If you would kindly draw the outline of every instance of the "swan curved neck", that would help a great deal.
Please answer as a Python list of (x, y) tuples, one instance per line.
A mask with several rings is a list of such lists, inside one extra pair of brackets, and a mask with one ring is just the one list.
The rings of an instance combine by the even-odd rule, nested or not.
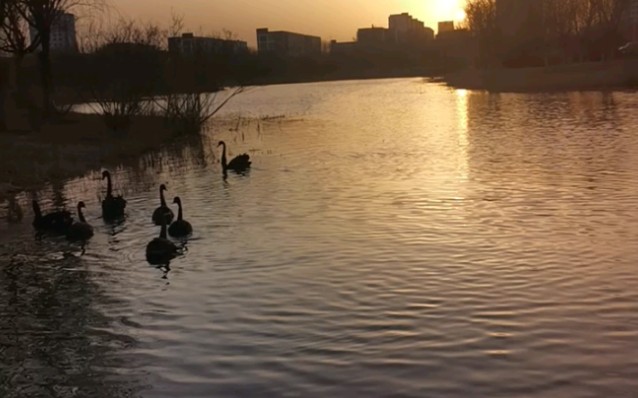
[(222, 166), (225, 170), (227, 167), (226, 148), (226, 143), (222, 143), (222, 156), (221, 160)]
[(112, 195), (112, 182), (110, 174), (106, 174), (107, 184), (107, 197), (113, 196)]
[(183, 214), (182, 205), (181, 201), (179, 202), (178, 203), (178, 215), (177, 220), (180, 220), (180, 222), (183, 218)]
[(160, 188), (160, 200), (161, 206), (165, 207), (167, 206), (166, 203), (164, 195), (163, 189)]
[(81, 222), (86, 223), (86, 221), (82, 211), (82, 209), (79, 205), (77, 209), (78, 213), (78, 217)]

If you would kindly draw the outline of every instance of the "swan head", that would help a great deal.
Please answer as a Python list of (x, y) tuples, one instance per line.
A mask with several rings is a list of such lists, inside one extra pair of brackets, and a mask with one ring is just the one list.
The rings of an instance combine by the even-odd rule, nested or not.
[(217, 144), (218, 147), (226, 144), (225, 143), (224, 141), (219, 141), (218, 146)]
[(165, 184), (161, 184), (160, 187), (160, 191), (167, 191), (167, 188)]
[(180, 197), (176, 196), (177, 197), (174, 197), (173, 203), (175, 204), (179, 204), (177, 205), (181, 204), (181, 200)]
[(111, 177), (110, 172), (108, 170), (104, 170), (102, 174), (102, 178), (103, 180)]
[(86, 206), (84, 202), (82, 201), (80, 201), (77, 206), (79, 208), (77, 209), (85, 208)]

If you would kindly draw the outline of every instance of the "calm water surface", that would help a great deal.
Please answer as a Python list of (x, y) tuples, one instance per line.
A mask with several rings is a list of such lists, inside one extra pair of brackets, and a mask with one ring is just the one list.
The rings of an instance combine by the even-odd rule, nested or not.
[[(633, 93), (494, 94), (456, 91), (415, 79), (398, 79), (258, 87), (237, 98), (220, 116), (227, 120), (196, 144), (145, 156), (135, 165), (113, 170), (117, 188), (128, 198), (128, 219), (119, 226), (106, 226), (99, 217), (100, 171), (50, 187), (38, 194), (46, 207), (87, 201), (87, 216), (97, 230), (85, 253), (59, 240), (36, 241), (30, 225), (31, 212), (19, 226), (0, 225), (0, 397), (440, 397), (635, 397), (638, 393), (638, 214), (636, 204), (638, 181), (638, 97)], [(168, 183), (170, 197), (179, 193), (196, 232), (185, 255), (172, 261), (168, 272), (150, 266), (144, 259), (145, 245), (160, 232), (150, 222), (159, 183)], [(233, 154), (250, 151), (254, 167), (249, 176), (222, 180), (216, 141), (225, 138)]]

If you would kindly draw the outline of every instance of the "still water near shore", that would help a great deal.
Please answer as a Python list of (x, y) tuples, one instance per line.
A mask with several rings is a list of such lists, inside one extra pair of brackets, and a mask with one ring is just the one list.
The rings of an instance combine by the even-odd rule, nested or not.
[[(87, 217), (97, 230), (84, 255), (63, 241), (34, 239), (29, 216), (21, 225), (0, 227), (0, 397), (190, 397), (233, 396), (464, 397), (471, 396), (534, 397), (630, 397), (638, 391), (638, 213), (635, 208), (638, 183), (638, 97), (633, 93), (492, 94), (452, 90), (417, 79), (392, 79), (258, 87), (236, 98), (219, 116), (230, 121), (197, 143), (142, 157), (137, 165), (113, 171), (117, 189), (128, 198), (128, 219), (119, 226), (106, 226), (99, 217), (100, 171), (44, 189), (39, 195), (44, 206), (87, 202)], [(195, 232), (185, 255), (172, 261), (169, 273), (146, 264), (144, 246), (160, 231), (150, 223), (159, 183), (168, 183), (169, 197), (180, 195)], [(225, 139), (234, 155), (248, 150), (254, 162), (250, 175), (221, 178), (217, 140)]]

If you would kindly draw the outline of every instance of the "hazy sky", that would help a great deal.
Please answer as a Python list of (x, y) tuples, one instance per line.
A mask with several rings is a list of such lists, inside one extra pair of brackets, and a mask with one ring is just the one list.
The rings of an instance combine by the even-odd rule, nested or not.
[(259, 27), (267, 27), (273, 30), (285, 30), (317, 35), (324, 40), (335, 39), (341, 41), (351, 40), (356, 34), (357, 28), (374, 25), (387, 27), (387, 17), (391, 14), (408, 12), (436, 31), (436, 23), (441, 20), (459, 19), (465, 0), (227, 0), (111, 0), (117, 10), (124, 16), (166, 24), (170, 20), (171, 12), (183, 16), (187, 29), (199, 33), (219, 32), (224, 28), (236, 33), (241, 40), (248, 41), (249, 45), (255, 46), (255, 29)]

